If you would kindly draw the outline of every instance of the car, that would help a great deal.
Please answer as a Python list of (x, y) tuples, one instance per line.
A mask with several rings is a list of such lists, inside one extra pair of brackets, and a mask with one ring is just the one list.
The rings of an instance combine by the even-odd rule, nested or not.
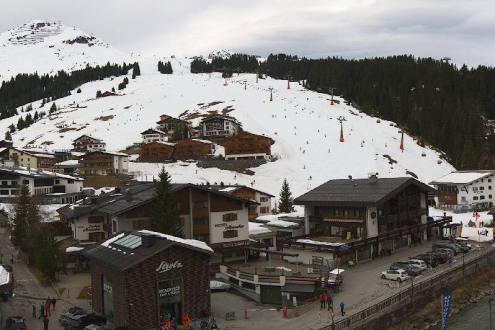
[(404, 261), (400, 262), (395, 262), (391, 265), (389, 269), (391, 270), (395, 270), (402, 269), (406, 271), (409, 276), (416, 276), (421, 274), (423, 270), (420, 268), (408, 262), (402, 262)]
[(430, 252), (428, 252), (428, 254), (432, 254), (436, 256), (440, 264), (446, 263), (448, 260), (449, 254), (450, 252), (444, 250), (440, 250), (434, 250)]
[(435, 268), (438, 264), (437, 257), (431, 254), (421, 254), (411, 258), (414, 259), (421, 260), (425, 262), (428, 267)]
[(449, 257), (452, 256), (456, 255), (455, 251), (451, 249), (447, 248), (435, 248), (433, 251), (433, 252), (446, 254), (448, 260)]
[(74, 319), (74, 317), (83, 315), (87, 315), (89, 313), (84, 309), (83, 308), (76, 306), (72, 306), (74, 307), (71, 307), (65, 312), (60, 315), (59, 320), (60, 324), (64, 325), (68, 323), (70, 319)]
[(446, 248), (450, 249), (454, 251), (455, 255), (462, 252), (463, 251), (460, 246), (450, 241), (441, 241), (437, 242), (432, 245), (432, 249), (434, 250), (437, 248)]
[(471, 250), (471, 246), (466, 243), (457, 242), (453, 243), (456, 244), (462, 251), (460, 252), (465, 253), (466, 253), (470, 251)]
[(67, 320), (67, 321), (64, 325), (64, 330), (83, 330), (86, 326), (91, 325), (106, 325), (106, 318), (95, 313), (89, 313), (91, 314), (79, 315), (75, 315)]
[(381, 278), (384, 279), (392, 280), (396, 281), (400, 283), (403, 281), (407, 280), (409, 277), (406, 271), (402, 269), (393, 270), (389, 269), (390, 270), (383, 271), (381, 274)]
[(423, 270), (426, 270), (428, 267), (426, 263), (422, 260), (413, 258), (411, 258), (407, 261), (411, 264), (414, 265), (419, 268)]
[(27, 327), (24, 319), (20, 316), (17, 316), (13, 317), (9, 317), (6, 321), (6, 330), (27, 330)]

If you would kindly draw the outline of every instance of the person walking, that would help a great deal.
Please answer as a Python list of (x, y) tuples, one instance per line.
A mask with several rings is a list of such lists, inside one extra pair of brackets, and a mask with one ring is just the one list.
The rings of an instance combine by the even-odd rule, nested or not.
[(45, 313), (44, 305), (42, 302), (40, 305), (40, 313), (38, 319), (39, 319), (43, 318)]
[(333, 300), (331, 296), (332, 295), (328, 295), (327, 303), (328, 309), (328, 311), (332, 311), (333, 313)]
[(324, 309), (325, 307), (325, 303), (324, 292), (321, 292), (319, 297), (320, 303), (320, 310)]
[(36, 306), (34, 303), (32, 306), (32, 318), (36, 318)]
[(50, 307), (51, 303), (51, 299), (48, 297), (45, 302), (45, 307), (44, 305), (45, 310), (45, 314), (47, 317), (51, 317), (51, 312)]
[(53, 311), (55, 311), (56, 302), (57, 302), (56, 298), (52, 298), (51, 301), (51, 303)]
[(45, 315), (43, 318), (43, 320), (44, 330), (48, 330), (49, 320), (49, 318)]
[(340, 303), (340, 307), (341, 315), (344, 316), (345, 316), (345, 309), (344, 311), (345, 306), (344, 302), (342, 302)]

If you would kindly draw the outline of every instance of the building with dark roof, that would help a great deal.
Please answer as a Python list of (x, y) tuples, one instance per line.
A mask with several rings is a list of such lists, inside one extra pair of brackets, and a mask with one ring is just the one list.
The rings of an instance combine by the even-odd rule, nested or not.
[(97, 138), (92, 137), (88, 135), (82, 135), (74, 140), (72, 144), (73, 146), (73, 151), (85, 152), (98, 151), (104, 151), (106, 147), (106, 143), (102, 140)]
[[(213, 189), (206, 185), (180, 184), (172, 184), (171, 189), (176, 201), (182, 224), (184, 237), (200, 240), (210, 245), (225, 260), (244, 258), (244, 247), (249, 245), (248, 208), (257, 202)], [(155, 183), (139, 183), (98, 196), (90, 197), (76, 204), (66, 206), (58, 210), (61, 218), (71, 224), (74, 238), (82, 243), (99, 242), (120, 231), (149, 229), (155, 197)]]
[(223, 143), (225, 150), (225, 159), (228, 160), (255, 159), (262, 159), (271, 160), (271, 146), (274, 144), (274, 140), (266, 136), (251, 133), (243, 131), (226, 139)]
[(144, 144), (158, 141), (161, 142), (166, 142), (168, 141), (167, 134), (159, 129), (150, 128), (140, 133), (142, 137)]
[(206, 138), (223, 138), (232, 136), (236, 134), (242, 130), (242, 124), (233, 117), (227, 115), (219, 114), (213, 114), (206, 117), (202, 120), (200, 124), (202, 131), (202, 136)]
[(322, 240), (329, 246), (337, 247), (341, 244), (352, 245), (359, 241), (362, 247), (353, 251), (355, 255), (351, 259), (365, 259), (379, 255), (385, 251), (390, 252), (400, 247), (428, 239), (428, 194), (435, 192), (433, 188), (411, 177), (385, 178), (379, 178), (372, 176), (368, 179), (347, 179), (331, 180), (300, 196), (295, 199), (295, 204), (304, 205), (306, 235), (318, 238), (317, 242)]
[(203, 311), (210, 310), (209, 263), (213, 251), (203, 242), (142, 230), (118, 233), (104, 242), (85, 252), (90, 261), (92, 296), (92, 306), (95, 312), (105, 315), (112, 328), (125, 327), (131, 329), (157, 329), (164, 326), (165, 321), (174, 318), (179, 325), (184, 318), (198, 319)]

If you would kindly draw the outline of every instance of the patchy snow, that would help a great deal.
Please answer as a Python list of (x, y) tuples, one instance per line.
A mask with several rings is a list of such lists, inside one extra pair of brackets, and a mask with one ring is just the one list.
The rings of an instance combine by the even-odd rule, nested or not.
[(249, 235), (257, 235), (261, 234), (272, 233), (272, 231), (263, 224), (252, 222), (250, 220), (249, 225)]
[(345, 245), (345, 243), (335, 243), (322, 241), (318, 241), (309, 239), (297, 239), (296, 241), (297, 243), (313, 245), (322, 245), (334, 247), (337, 247)]
[(70, 253), (77, 252), (84, 250), (84, 248), (82, 247), (77, 247), (69, 246), (71, 247), (67, 247), (65, 251), (66, 253)]
[(276, 269), (288, 272), (292, 272), (292, 269), (282, 266), (278, 266), (274, 268), (276, 268)]
[(431, 183), (439, 183), (462, 184), (468, 184), (489, 175), (495, 174), (495, 171), (491, 171), (486, 171), (458, 171), (452, 172), (446, 175), (436, 179)]
[(192, 239), (185, 239), (165, 234), (157, 232), (146, 230), (140, 230), (139, 232), (146, 234), (153, 235), (165, 238), (169, 240), (177, 242), (182, 244), (187, 245), (207, 251), (213, 253), (213, 250), (204, 242)]
[(10, 281), (10, 274), (1, 264), (0, 266), (0, 286), (8, 284)]

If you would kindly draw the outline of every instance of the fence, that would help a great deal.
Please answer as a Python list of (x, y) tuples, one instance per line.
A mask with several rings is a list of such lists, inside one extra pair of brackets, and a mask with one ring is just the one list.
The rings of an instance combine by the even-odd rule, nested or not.
[(424, 279), (416, 284), (411, 281), (411, 285), (400, 292), (377, 303), (357, 313), (353, 314), (346, 318), (319, 329), (322, 330), (337, 330), (364, 327), (366, 324), (387, 313), (392, 312), (406, 305), (411, 304), (414, 306), (415, 301), (425, 296), (425, 292), (432, 293), (437, 292), (463, 278), (464, 276), (473, 274), (479, 270), (480, 265), (493, 263), (489, 259), (495, 257), (495, 251), (492, 247), (487, 250), (475, 251), (471, 252), (480, 254), (470, 260), (460, 264), (445, 272)]

